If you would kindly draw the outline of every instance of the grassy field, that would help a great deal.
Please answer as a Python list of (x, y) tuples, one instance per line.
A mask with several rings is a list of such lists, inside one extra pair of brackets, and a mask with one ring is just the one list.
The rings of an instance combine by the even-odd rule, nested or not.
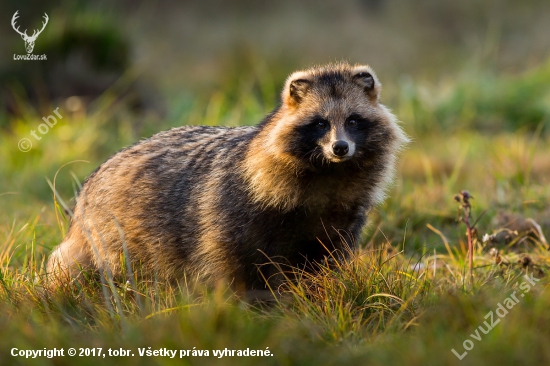
[[(115, 92), (108, 91), (88, 105), (76, 99), (35, 107), (23, 97), (17, 100), (19, 115), (0, 114), (0, 327), (2, 364), (25, 365), (105, 364), (128, 365), (214, 364), (229, 365), (408, 364), (412, 365), (549, 364), (550, 319), (548, 286), (550, 221), (550, 59), (524, 72), (501, 74), (472, 69), (454, 78), (429, 81), (402, 78), (397, 82), (387, 82), (383, 100), (397, 114), (413, 141), (400, 159), (396, 182), (387, 201), (372, 214), (357, 253), (336, 268), (323, 268), (317, 276), (302, 276), (301, 280), (282, 289), (284, 300), (270, 308), (258, 308), (242, 303), (223, 283), (212, 290), (189, 285), (170, 289), (154, 283), (91, 283), (57, 298), (43, 289), (44, 265), (50, 251), (63, 239), (69, 219), (53, 198), (53, 186), (68, 206), (85, 177), (116, 150), (164, 129), (186, 124), (237, 125), (255, 123), (276, 104), (282, 71), (267, 76), (254, 70), (235, 70), (214, 94), (202, 96), (177, 95), (168, 101), (168, 115), (143, 114), (139, 123)], [(471, 193), (474, 258), (473, 278), (468, 274), (466, 225), (458, 220), (464, 214), (454, 196), (464, 189)], [(12, 356), (13, 348), (20, 350), (64, 349), (64, 358)], [(57, 108), (62, 118), (38, 139), (29, 133)], [(224, 350), (261, 350), (265, 356), (218, 356)], [(140, 351), (177, 350), (176, 356), (140, 356)], [(33, 145), (29, 152), (22, 152), (17, 144), (26, 137)], [(128, 356), (110, 356), (109, 350), (124, 353)], [(77, 356), (68, 356), (69, 347), (77, 349)]]

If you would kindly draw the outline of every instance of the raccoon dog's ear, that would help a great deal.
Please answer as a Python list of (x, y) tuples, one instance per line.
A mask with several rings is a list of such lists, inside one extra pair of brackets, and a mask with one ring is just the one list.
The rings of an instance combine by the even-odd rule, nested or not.
[(353, 81), (360, 86), (361, 86), (367, 95), (371, 100), (378, 100), (381, 89), (381, 85), (373, 71), (369, 66), (355, 66), (353, 70)]
[(282, 95), (282, 99), (285, 104), (290, 107), (294, 107), (300, 104), (303, 99), (309, 90), (312, 84), (311, 76), (304, 72), (294, 72), (287, 80)]

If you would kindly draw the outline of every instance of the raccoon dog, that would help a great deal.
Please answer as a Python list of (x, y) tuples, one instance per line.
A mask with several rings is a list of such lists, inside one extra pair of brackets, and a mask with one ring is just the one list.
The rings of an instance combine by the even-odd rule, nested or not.
[(395, 117), (379, 100), (381, 85), (370, 67), (338, 63), (296, 72), (286, 80), (279, 106), (257, 126), (232, 128), (199, 126), (186, 126), (159, 133), (117, 153), (100, 166), (86, 181), (77, 199), (69, 231), (64, 240), (53, 252), (48, 263), (49, 279), (58, 285), (65, 284), (78, 277), (81, 269), (110, 272), (119, 278), (125, 270), (124, 257), (143, 275), (177, 282), (185, 276), (209, 283), (225, 278), (244, 290), (266, 289), (266, 279), (276, 278), (277, 266), (268, 263), (277, 262), (299, 267), (320, 261), (332, 251), (344, 249), (340, 235), (357, 238), (366, 221), (369, 210), (383, 201), (386, 188), (391, 181), (398, 153), (407, 140)]

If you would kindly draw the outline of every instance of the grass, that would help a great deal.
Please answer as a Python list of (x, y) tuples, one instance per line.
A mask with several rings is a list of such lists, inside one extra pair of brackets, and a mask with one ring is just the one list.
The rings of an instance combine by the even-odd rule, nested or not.
[[(548, 62), (525, 73), (511, 76), (483, 74), (430, 84), (409, 80), (384, 96), (414, 140), (401, 159), (397, 180), (387, 201), (373, 213), (360, 244), (361, 250), (345, 261), (321, 264), (318, 275), (299, 274), (299, 281), (281, 287), (281, 301), (268, 309), (243, 304), (224, 284), (208, 289), (187, 284), (171, 289), (155, 283), (120, 284), (88, 282), (59, 298), (43, 289), (44, 264), (51, 249), (61, 241), (68, 225), (62, 211), (57, 211), (49, 182), (53, 182), (65, 202), (75, 195), (78, 184), (110, 154), (154, 132), (187, 123), (253, 124), (276, 103), (278, 86), (272, 79), (262, 82), (255, 70), (229, 76), (217, 93), (205, 98), (182, 95), (170, 99), (167, 119), (147, 114), (138, 125), (114, 92), (108, 92), (90, 105), (71, 106), (63, 101), (36, 109), (22, 96), (19, 100), (20, 117), (1, 115), (0, 146), (0, 313), (1, 360), (13, 365), (114, 364), (120, 365), (231, 364), (315, 365), (320, 364), (516, 364), (549, 363), (550, 355), (545, 344), (550, 336), (549, 294), (546, 290), (550, 257), (544, 237), (550, 227), (550, 150), (548, 128), (550, 91)], [(73, 357), (28, 359), (10, 356), (11, 348), (39, 350), (56, 348), (95, 348), (130, 351), (135, 357)], [(473, 280), (469, 281), (466, 228), (459, 220), (459, 206), (452, 198), (464, 188), (472, 194), (472, 221), (479, 219), (472, 234)], [(471, 337), (494, 309), (515, 291), (524, 294), (499, 324), (477, 341)], [(18, 142), (29, 135), (57, 106), (63, 117), (26, 154), (18, 150)], [(273, 357), (213, 357), (213, 350), (263, 350), (268, 348)], [(139, 349), (189, 350), (190, 357), (138, 357)], [(525, 294), (520, 287), (526, 273), (541, 279)], [(475, 345), (461, 361), (450, 351), (463, 352), (467, 338)], [(193, 350), (209, 350), (210, 356), (193, 356)]]

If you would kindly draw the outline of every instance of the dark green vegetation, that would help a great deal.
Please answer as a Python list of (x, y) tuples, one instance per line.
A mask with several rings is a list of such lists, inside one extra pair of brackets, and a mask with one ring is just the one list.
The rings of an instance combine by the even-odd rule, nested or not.
[[(439, 365), (446, 364), (550, 364), (550, 295), (546, 289), (550, 281), (550, 258), (547, 241), (550, 237), (550, 61), (542, 46), (528, 60), (507, 41), (521, 29), (534, 30), (529, 39), (535, 44), (544, 12), (511, 4), (508, 12), (473, 2), (445, 6), (423, 1), (418, 6), (424, 18), (438, 19), (419, 32), (404, 14), (408, 12), (390, 1), (376, 13), (400, 31), (410, 29), (410, 42), (416, 42), (424, 30), (435, 50), (426, 50), (426, 57), (414, 56), (408, 64), (387, 62), (379, 57), (337, 50), (326, 56), (310, 41), (302, 58), (290, 45), (278, 55), (238, 44), (231, 47), (236, 50), (214, 67), (186, 57), (180, 74), (173, 74), (174, 64), (159, 82), (166, 108), (137, 108), (128, 90), (135, 90), (136, 70), (124, 71), (117, 83), (93, 98), (35, 98), (38, 87), (25, 85), (32, 93), (6, 77), (2, 82), (16, 96), (0, 114), (0, 357), (2, 364), (38, 365), (85, 364), (161, 364), (246, 364), (316, 365), (321, 364)], [(190, 284), (168, 289), (157, 283), (102, 284), (94, 281), (59, 298), (42, 290), (46, 257), (67, 231), (67, 215), (53, 200), (52, 185), (68, 205), (84, 178), (113, 152), (155, 132), (185, 124), (253, 125), (276, 104), (285, 75), (310, 63), (337, 59), (341, 54), (356, 62), (371, 62), (384, 85), (383, 100), (402, 121), (413, 141), (401, 158), (396, 181), (385, 204), (373, 212), (361, 242), (362, 249), (348, 261), (280, 289), (284, 300), (269, 309), (257, 309), (240, 302), (225, 284), (212, 289), (195, 288)], [(136, 357), (13, 358), (10, 354), (12, 348), (26, 349), (95, 347), (132, 350)], [(466, 226), (457, 221), (459, 210), (453, 196), (465, 188), (473, 195), (472, 222), (478, 218), (474, 254), (473, 284), (468, 279)], [(111, 20), (90, 16), (77, 24), (91, 24), (89, 32), (77, 38), (107, 43), (124, 51), (124, 38), (97, 30), (111, 28)], [(518, 302), (487, 335), (480, 331), (488, 311), (495, 311), (515, 290)], [(481, 49), (447, 48), (438, 59), (435, 55), (460, 34), (480, 32), (487, 39)], [(138, 357), (138, 348), (211, 351), (209, 357)], [(272, 357), (213, 357), (213, 350), (265, 349), (269, 347)], [(38, 141), (29, 134), (58, 107), (63, 118)], [(346, 25), (338, 36), (354, 34), (353, 8), (336, 13)], [(385, 45), (373, 42), (373, 51), (394, 53), (399, 43), (389, 31)], [(69, 40), (44, 32), (44, 46), (64, 48)], [(526, 294), (520, 287), (526, 273), (540, 279)], [(157, 63), (185, 52), (168, 48), (157, 54)], [(34, 145), (28, 153), (20, 152), (17, 142), (28, 137)], [(461, 362), (450, 350), (462, 354), (468, 338), (474, 346)], [(368, 24), (370, 34), (385, 35), (375, 20)], [(25, 51), (19, 37), (12, 42), (17, 54)], [(121, 55), (111, 67), (125, 68), (126, 56)], [(486, 29), (482, 14), (497, 13)], [(469, 13), (467, 24), (451, 20)], [(68, 21), (88, 13), (78, 8)], [(50, 13), (51, 32), (59, 32)], [(439, 21), (450, 28), (438, 34)], [(194, 24), (186, 14), (174, 14), (187, 20), (186, 24)], [(162, 66), (156, 66), (154, 75), (162, 74)], [(201, 47), (187, 48), (200, 55)], [(184, 84), (186, 92), (173, 92)], [(304, 14), (303, 27), (311, 26)], [(533, 9), (544, 4), (533, 0)], [(294, 32), (304, 34), (297, 25)]]

